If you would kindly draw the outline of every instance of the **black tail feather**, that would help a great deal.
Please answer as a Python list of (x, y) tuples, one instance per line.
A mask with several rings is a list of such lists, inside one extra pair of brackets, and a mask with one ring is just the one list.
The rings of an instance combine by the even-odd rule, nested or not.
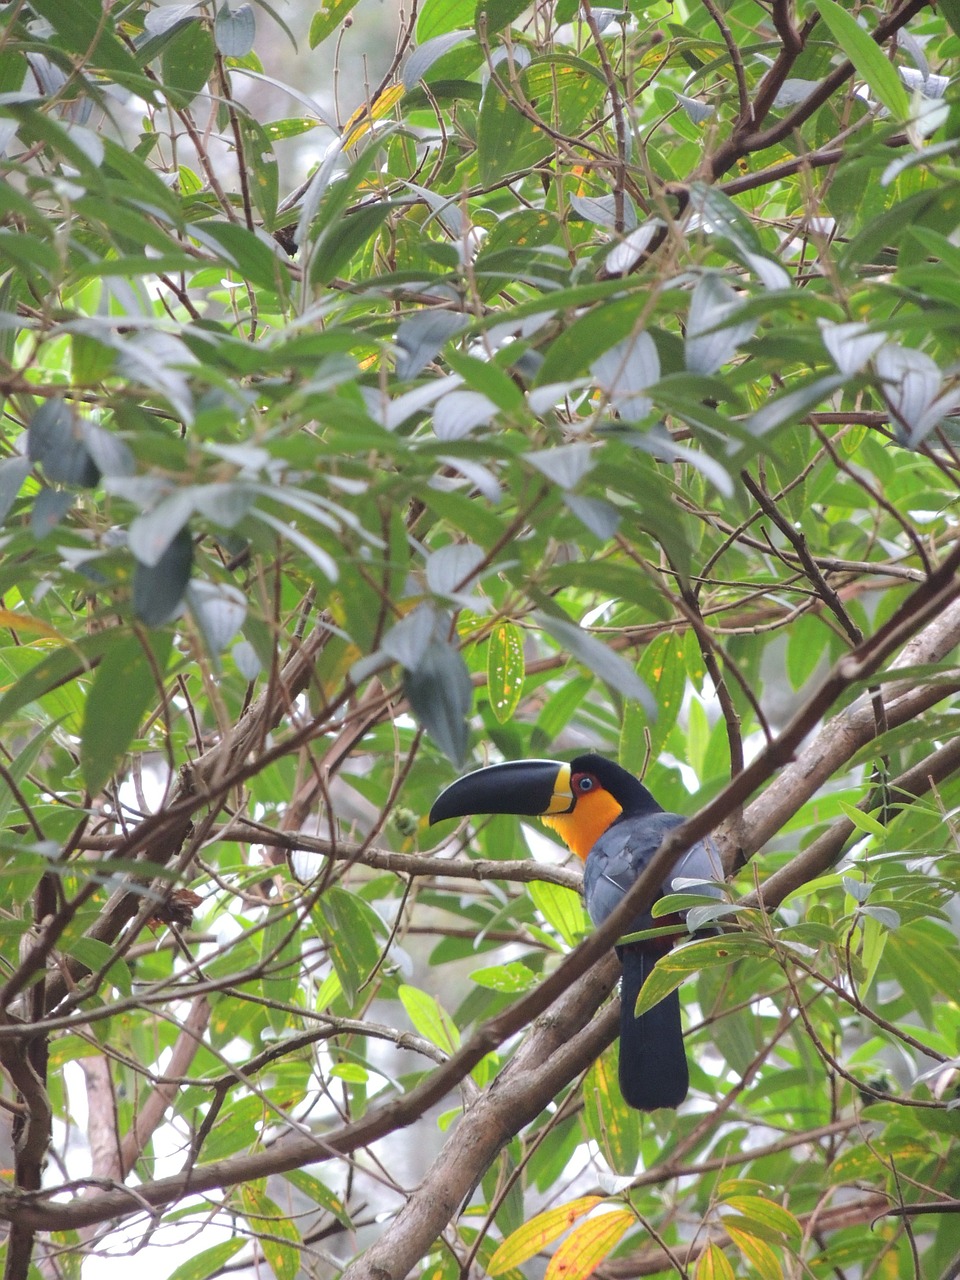
[(621, 1029), (619, 1055), (619, 1080), (623, 1098), (632, 1108), (647, 1111), (665, 1107), (675, 1108), (685, 1099), (688, 1090), (689, 1080), (683, 1041), (678, 991), (674, 990), (651, 1010), (638, 1018), (634, 1017), (634, 1009), (641, 987), (654, 966), (658, 956), (628, 945), (621, 950), (623, 970), (621, 993)]

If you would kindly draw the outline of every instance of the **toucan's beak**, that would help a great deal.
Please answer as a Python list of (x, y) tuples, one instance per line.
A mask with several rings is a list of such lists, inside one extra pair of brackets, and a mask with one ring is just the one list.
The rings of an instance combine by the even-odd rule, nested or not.
[(569, 765), (557, 761), (540, 759), (501, 763), (471, 773), (453, 783), (443, 791), (434, 804), (429, 815), (430, 824), (449, 818), (477, 814), (504, 813), (535, 816), (570, 812), (574, 804)]

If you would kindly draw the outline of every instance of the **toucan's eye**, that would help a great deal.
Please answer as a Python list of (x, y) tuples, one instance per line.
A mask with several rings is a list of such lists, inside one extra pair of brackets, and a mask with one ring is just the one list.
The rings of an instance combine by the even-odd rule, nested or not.
[(593, 778), (588, 775), (582, 775), (576, 781), (576, 788), (579, 792), (584, 793), (591, 791), (595, 784)]

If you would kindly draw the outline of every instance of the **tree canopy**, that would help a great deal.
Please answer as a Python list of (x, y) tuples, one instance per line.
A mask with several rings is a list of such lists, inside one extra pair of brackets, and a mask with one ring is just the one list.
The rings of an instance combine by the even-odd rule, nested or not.
[[(200, 1280), (253, 1264), (282, 1280), (506, 1277), (956, 1277), (960, 1264), (958, 843), (960, 335), (960, 3), (750, 0), (594, 5), (588, 0), (414, 0), (396, 12), (359, 0), (396, 42), (390, 65), (349, 120), (293, 82), (292, 62), (349, 43), (356, 0), (327, 0), (310, 13), (309, 50), (260, 41), (289, 15), (264, 3), (12, 0), (0, 9), (0, 536), (1, 1100), (11, 1147), (0, 1200), (7, 1278), (97, 1276), (102, 1257), (132, 1251), (153, 1276)], [(680, 1111), (639, 1115), (616, 1090), (616, 929), (591, 930), (579, 898), (580, 871), (535, 823), (504, 816), (432, 830), (425, 817), (439, 790), (469, 766), (587, 750), (617, 758), (687, 822), (671, 838), (672, 857), (713, 831), (729, 874), (722, 900), (686, 898), (694, 937), (662, 960), (648, 994), (681, 986), (693, 1089)], [(295, 139), (311, 163), (304, 183), (286, 173)], [(263, 90), (282, 95), (285, 115), (267, 119)], [(631, 900), (649, 905), (657, 886), (644, 875)]]

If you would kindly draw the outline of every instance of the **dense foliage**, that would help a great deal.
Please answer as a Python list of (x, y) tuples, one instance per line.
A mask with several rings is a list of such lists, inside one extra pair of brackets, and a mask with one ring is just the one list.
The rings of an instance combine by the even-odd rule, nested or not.
[[(621, 10), (568, 0), (423, 0), (393, 17), (396, 57), (349, 122), (292, 86), (284, 119), (257, 112), (257, 88), (284, 89), (294, 53), (260, 61), (267, 4), (13, 0), (0, 9), (0, 381), (2, 417), (0, 1062), (13, 1148), (0, 1198), (8, 1277), (99, 1275), (103, 1255), (137, 1249), (152, 1274), (199, 1280), (251, 1260), (277, 1276), (432, 1277), (554, 1277), (956, 1276), (960, 1249), (958, 845), (960, 373), (959, 0), (854, 5), (853, 0), (629, 0)], [(655, 981), (682, 985), (694, 1088), (678, 1114), (629, 1112), (616, 1091), (613, 936), (589, 931), (572, 867), (545, 834), (508, 817), (437, 834), (423, 817), (443, 784), (487, 759), (569, 755), (599, 748), (640, 774), (665, 807), (694, 816), (680, 843), (714, 829), (732, 875), (723, 902), (701, 901), (691, 918), (727, 927), (673, 951)], [(310, 47), (347, 43), (354, 0), (327, 0), (311, 14)], [(314, 160), (306, 183), (283, 180), (275, 149), (300, 136)]]

